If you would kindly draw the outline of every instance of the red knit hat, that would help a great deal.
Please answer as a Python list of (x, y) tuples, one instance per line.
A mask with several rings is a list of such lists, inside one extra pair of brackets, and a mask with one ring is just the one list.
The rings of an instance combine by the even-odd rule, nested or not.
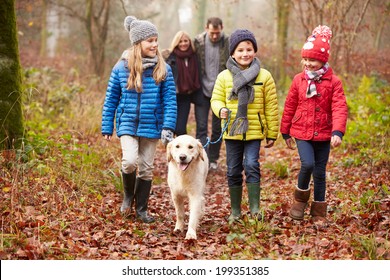
[(303, 47), (301, 53), (302, 58), (310, 58), (315, 59), (321, 61), (325, 63), (329, 60), (330, 46), (330, 40), (332, 36), (332, 31), (328, 26), (324, 25), (319, 25), (313, 30), (312, 35), (307, 38), (306, 42)]

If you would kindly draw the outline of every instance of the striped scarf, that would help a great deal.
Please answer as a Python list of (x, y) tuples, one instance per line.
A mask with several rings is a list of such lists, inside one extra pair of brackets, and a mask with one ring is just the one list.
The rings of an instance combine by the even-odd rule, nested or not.
[(309, 98), (310, 98), (317, 95), (317, 92), (315, 82), (316, 82), (320, 81), (322, 76), (327, 72), (329, 68), (329, 64), (327, 62), (323, 67), (318, 70), (314, 71), (309, 71), (305, 69), (305, 78), (308, 82), (308, 85), (306, 93), (306, 97)]

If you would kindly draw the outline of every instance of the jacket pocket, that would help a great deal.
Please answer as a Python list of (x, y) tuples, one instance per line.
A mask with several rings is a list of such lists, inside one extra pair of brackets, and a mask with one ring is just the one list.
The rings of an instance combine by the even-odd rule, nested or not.
[(261, 114), (259, 112), (258, 114), (258, 118), (261, 128), (261, 133), (264, 135), (265, 126), (264, 125), (261, 118)]
[(154, 112), (154, 118), (155, 130), (157, 131), (161, 131), (162, 129), (162, 118), (159, 118), (159, 115), (157, 109), (155, 109)]
[(332, 117), (331, 116), (327, 114), (327, 122), (328, 126), (330, 126), (331, 128), (332, 124)]
[(118, 108), (116, 114), (116, 129), (117, 133), (120, 129), (119, 130), (122, 121), (122, 117), (124, 113), (124, 112), (123, 108)]
[(323, 115), (322, 125), (322, 129), (327, 132), (331, 132), (332, 128), (332, 119), (330, 115), (326, 114)]
[(302, 116), (302, 112), (300, 111), (301, 112), (297, 112), (294, 116), (292, 120), (292, 123), (296, 123), (300, 120)]
[(122, 108), (118, 110), (118, 119), (117, 117), (118, 129), (121, 123), (122, 117), (124, 113), (124, 108), (123, 110)]

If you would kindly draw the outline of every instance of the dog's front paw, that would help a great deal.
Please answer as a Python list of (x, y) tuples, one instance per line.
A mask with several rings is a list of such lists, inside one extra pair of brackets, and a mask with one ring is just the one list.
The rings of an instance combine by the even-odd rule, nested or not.
[(175, 234), (176, 233), (179, 232), (183, 232), (183, 230), (184, 226), (176, 225), (174, 229)]
[(186, 239), (195, 239), (196, 241), (197, 237), (196, 233), (193, 229), (189, 228), (186, 234), (185, 240)]

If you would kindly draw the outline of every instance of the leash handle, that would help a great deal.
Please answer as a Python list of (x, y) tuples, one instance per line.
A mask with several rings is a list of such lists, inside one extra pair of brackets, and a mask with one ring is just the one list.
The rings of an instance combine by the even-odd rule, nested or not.
[(211, 142), (209, 137), (205, 138), (207, 139), (207, 141), (203, 147), (205, 148), (210, 144), (215, 144), (222, 140), (223, 136), (223, 135), (227, 129), (228, 128), (228, 124), (230, 123), (231, 114), (231, 110), (228, 109), (228, 117), (226, 121), (225, 119), (225, 123), (222, 129), (221, 134), (217, 140), (212, 142)]

